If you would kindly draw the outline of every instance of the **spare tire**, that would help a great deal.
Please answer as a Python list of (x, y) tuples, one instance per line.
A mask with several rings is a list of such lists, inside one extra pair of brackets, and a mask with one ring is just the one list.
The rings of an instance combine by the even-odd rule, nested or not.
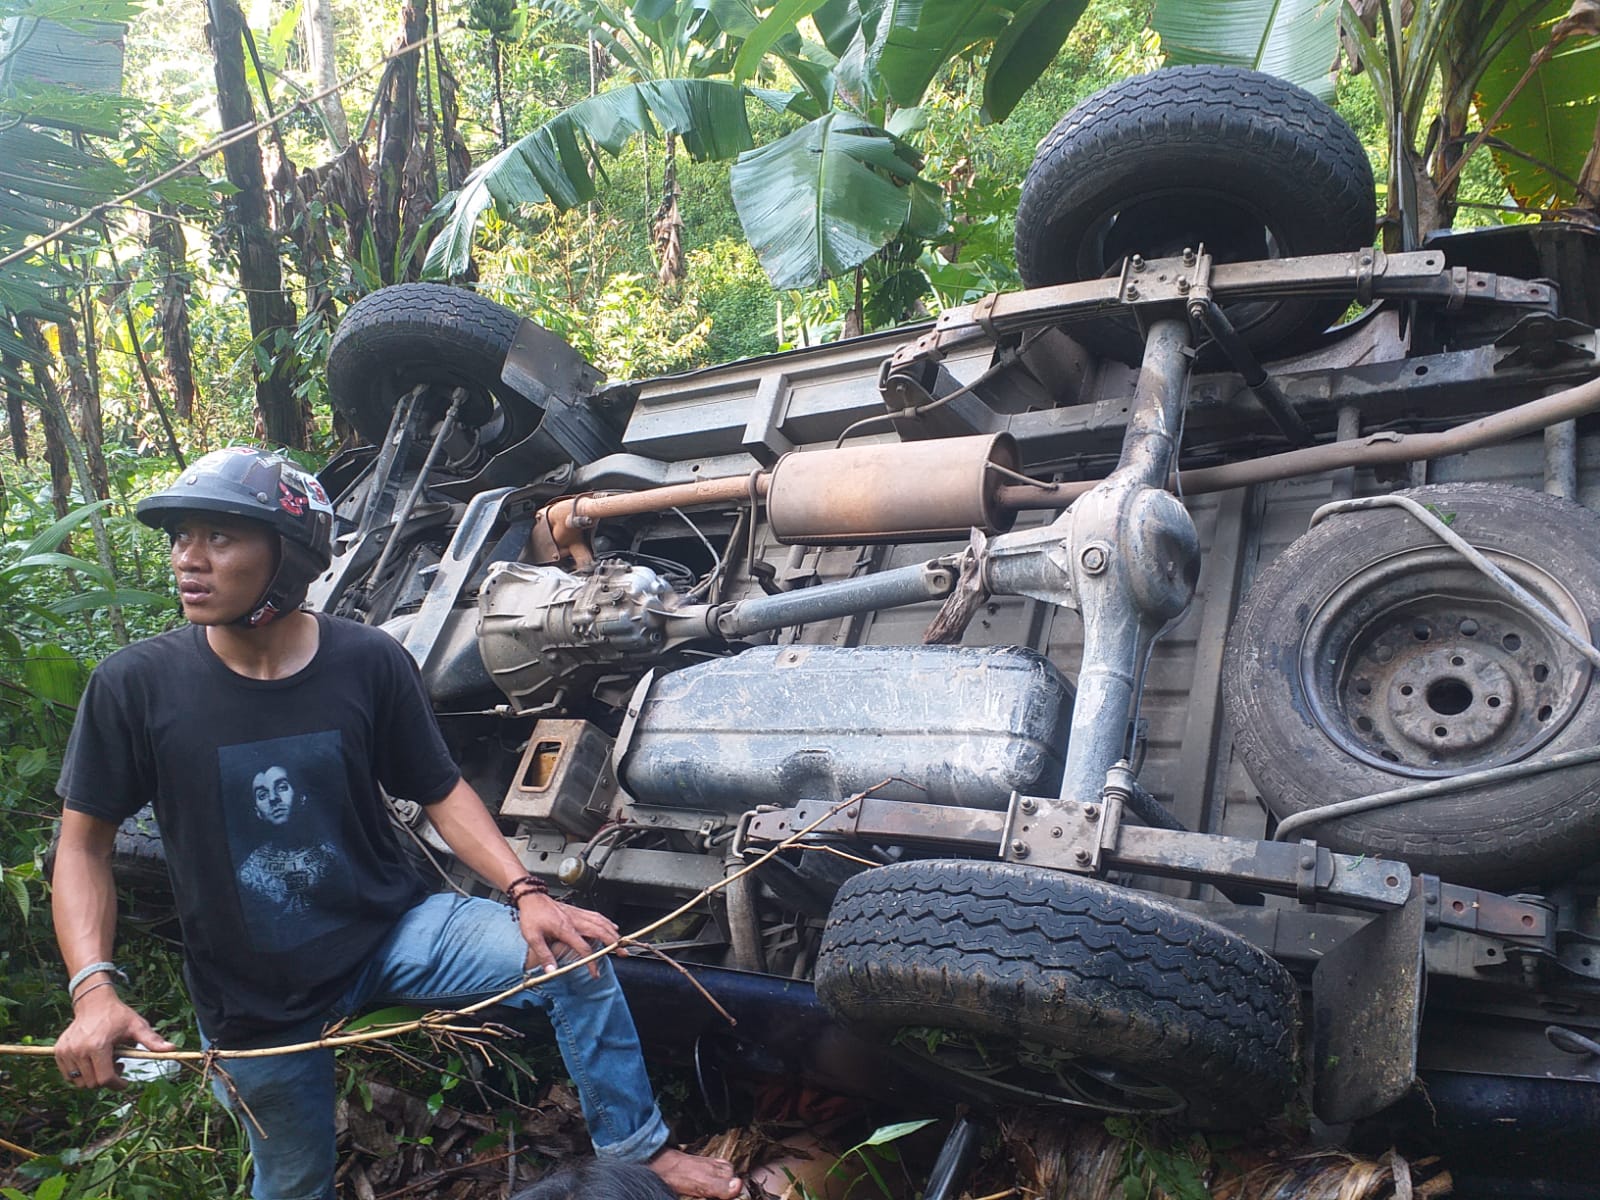
[(476, 431), (478, 448), (490, 452), (515, 443), (537, 426), (542, 409), (501, 382), (501, 372), (523, 319), (515, 312), (474, 292), (439, 284), (415, 283), (387, 287), (362, 298), (343, 315), (329, 350), (327, 372), (331, 403), (369, 443), (382, 444), (398, 399), (419, 384), (437, 384), (435, 403), (442, 415), (453, 387), (465, 387), (469, 397), (458, 415), (461, 426)]
[(1245, 1127), (1277, 1115), (1295, 1088), (1298, 991), (1287, 970), (1256, 947), (1216, 925), (1142, 893), (1061, 872), (993, 862), (918, 861), (869, 870), (850, 878), (835, 898), (818, 957), (815, 989), (829, 1012), (853, 1027), (891, 1039), (910, 1063), (954, 1092), (998, 1101), (1039, 1100), (1152, 1116), (1179, 1113), (1200, 1128)]
[[(1364, 147), (1336, 113), (1310, 94), (1272, 75), (1230, 67), (1196, 66), (1168, 69), (1110, 84), (1075, 107), (1041, 142), (1022, 188), (1015, 239), (1018, 270), (1029, 288), (1113, 275), (1127, 256), (1168, 257), (1202, 244), (1217, 262), (1232, 262), (1349, 251), (1372, 244), (1376, 217), (1373, 175)], [(1348, 302), (1340, 298), (1292, 297), (1227, 305), (1229, 316), (1249, 345), (1264, 357), (1280, 357), (1304, 348), (1341, 315)], [(1102, 352), (1137, 363), (1142, 340), (1130, 317), (1075, 326), (1073, 334)]]
[[(1589, 662), (1406, 511), (1392, 506), (1331, 515), (1285, 549), (1254, 582), (1229, 633), (1222, 684), (1236, 750), (1271, 812), (1280, 817), (1421, 782), (1591, 747), (1600, 741), (1600, 690)], [(1312, 824), (1304, 834), (1336, 850), (1392, 858), (1458, 883), (1494, 888), (1550, 880), (1600, 854), (1600, 764), (1593, 763)], [(1591, 638), (1600, 618), (1600, 514), (1571, 502), (1521, 488), (1489, 484), (1445, 484), (1400, 493), (1424, 505), (1582, 635)]]

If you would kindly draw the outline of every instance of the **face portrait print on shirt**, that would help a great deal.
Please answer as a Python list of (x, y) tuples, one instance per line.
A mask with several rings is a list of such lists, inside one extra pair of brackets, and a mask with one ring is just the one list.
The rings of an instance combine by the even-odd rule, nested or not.
[(342, 907), (350, 901), (347, 872), (339, 868), (344, 856), (339, 840), (339, 815), (348, 805), (339, 733), (329, 732), (223, 747), (218, 750), (221, 793), (229, 847), (246, 929), (259, 951), (280, 953), (296, 949), (339, 926)]

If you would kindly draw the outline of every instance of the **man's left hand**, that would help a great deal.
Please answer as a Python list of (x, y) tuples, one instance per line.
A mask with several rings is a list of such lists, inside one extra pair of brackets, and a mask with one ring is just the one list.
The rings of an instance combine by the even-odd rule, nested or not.
[[(558, 967), (556, 947), (565, 946), (581, 959), (594, 951), (594, 944), (611, 945), (620, 939), (619, 930), (613, 922), (599, 913), (559, 902), (543, 894), (533, 893), (523, 897), (517, 907), (521, 931), (529, 946), (528, 969), (541, 968), (548, 973)], [(596, 961), (587, 965), (592, 977), (599, 977), (599, 967)]]

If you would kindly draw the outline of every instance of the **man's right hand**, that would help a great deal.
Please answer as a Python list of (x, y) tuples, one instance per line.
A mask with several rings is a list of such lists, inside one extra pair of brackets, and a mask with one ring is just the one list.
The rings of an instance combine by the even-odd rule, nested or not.
[(141, 1044), (149, 1050), (161, 1052), (173, 1051), (178, 1048), (156, 1033), (147, 1021), (118, 997), (113, 987), (102, 987), (84, 995), (75, 1008), (74, 1020), (55, 1043), (55, 1059), (63, 1078), (71, 1085), (83, 1088), (107, 1087), (119, 1090), (127, 1086), (115, 1067), (116, 1047)]

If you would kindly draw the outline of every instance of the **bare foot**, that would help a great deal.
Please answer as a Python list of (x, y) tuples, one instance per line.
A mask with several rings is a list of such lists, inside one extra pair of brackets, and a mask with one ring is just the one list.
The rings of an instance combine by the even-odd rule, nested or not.
[(671, 1188), (682, 1196), (715, 1200), (732, 1200), (743, 1192), (743, 1181), (735, 1175), (731, 1164), (724, 1160), (697, 1156), (666, 1147), (647, 1163), (648, 1167)]

